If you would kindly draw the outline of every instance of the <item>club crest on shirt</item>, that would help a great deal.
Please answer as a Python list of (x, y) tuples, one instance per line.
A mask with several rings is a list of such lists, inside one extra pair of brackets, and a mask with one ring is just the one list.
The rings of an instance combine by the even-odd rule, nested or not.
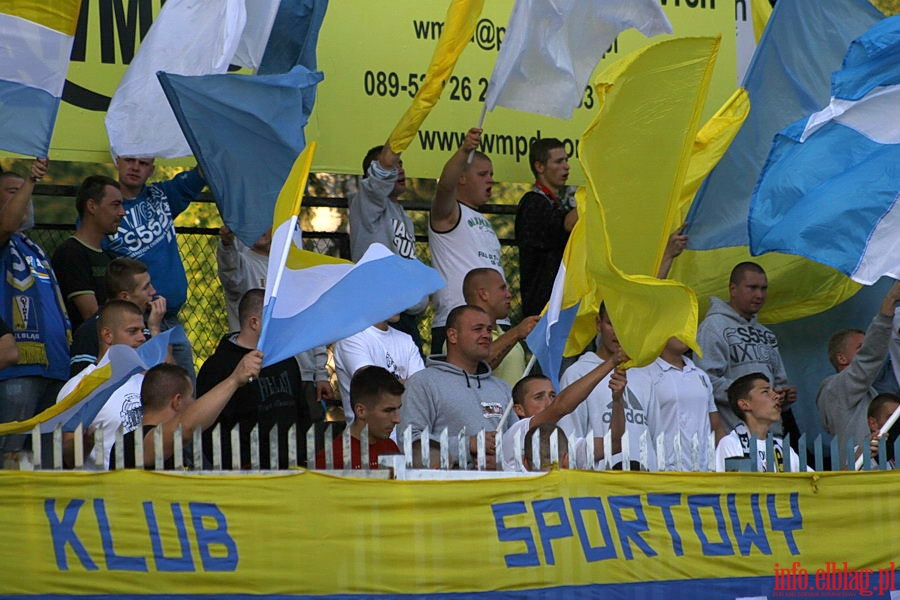
[(484, 418), (490, 418), (501, 417), (503, 413), (503, 405), (498, 402), (481, 402), (481, 404)]

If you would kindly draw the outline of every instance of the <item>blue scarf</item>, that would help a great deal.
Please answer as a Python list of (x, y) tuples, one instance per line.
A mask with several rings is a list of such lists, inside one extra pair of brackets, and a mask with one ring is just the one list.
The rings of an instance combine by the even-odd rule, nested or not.
[(22, 234), (14, 234), (2, 250), (2, 271), (5, 276), (0, 288), (0, 316), (13, 330), (20, 356), (18, 364), (0, 371), (0, 380), (26, 376), (39, 376), (62, 380), (68, 379), (71, 332), (59, 286), (47, 256), (38, 245)]

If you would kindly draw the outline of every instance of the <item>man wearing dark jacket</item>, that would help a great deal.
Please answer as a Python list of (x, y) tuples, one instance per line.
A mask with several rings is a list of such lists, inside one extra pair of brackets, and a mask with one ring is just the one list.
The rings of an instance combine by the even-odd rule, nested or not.
[[(298, 461), (305, 464), (305, 434), (311, 422), (307, 405), (303, 397), (301, 375), (297, 361), (292, 357), (261, 369), (259, 378), (237, 390), (216, 420), (222, 427), (222, 468), (231, 469), (233, 465), (230, 431), (237, 425), (240, 433), (240, 468), (245, 469), (251, 468), (251, 432), (254, 426), (259, 426), (259, 443), (260, 467), (287, 468), (288, 429), (293, 425), (297, 425), (298, 447)], [(244, 356), (256, 348), (261, 330), (264, 290), (252, 289), (245, 293), (239, 304), (240, 332), (223, 337), (216, 351), (202, 366), (197, 378), (197, 396), (203, 395), (229, 376)], [(269, 446), (269, 432), (277, 424), (279, 451), (279, 463), (270, 465)], [(204, 433), (204, 449), (209, 453), (212, 448), (213, 426)]]

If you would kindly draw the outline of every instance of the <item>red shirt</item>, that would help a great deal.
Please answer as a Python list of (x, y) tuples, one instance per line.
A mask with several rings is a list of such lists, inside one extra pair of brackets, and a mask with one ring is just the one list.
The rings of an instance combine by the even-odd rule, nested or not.
[[(395, 442), (389, 438), (379, 440), (374, 444), (369, 445), (369, 469), (379, 468), (378, 457), (382, 455), (402, 454)], [(343, 469), (344, 462), (343, 455), (343, 436), (338, 436), (333, 441), (333, 457), (335, 469)], [(351, 437), (351, 469), (361, 469), (361, 444), (357, 438)], [(316, 454), (316, 469), (326, 469), (326, 459), (324, 448)]]

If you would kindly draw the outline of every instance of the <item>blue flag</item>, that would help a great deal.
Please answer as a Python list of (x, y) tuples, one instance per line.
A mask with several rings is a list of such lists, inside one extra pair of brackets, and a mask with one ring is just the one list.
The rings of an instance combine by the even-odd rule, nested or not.
[(259, 76), (223, 75), (188, 76), (158, 73), (158, 77), (180, 125), (213, 193), (224, 221), (244, 244), (251, 247), (272, 224), (275, 202), (297, 156), (306, 145), (303, 129), (309, 117), (303, 102), (303, 91), (323, 80), (323, 74), (298, 66), (283, 74)]
[(757, 178), (766, 160), (774, 135), (789, 124), (819, 109), (829, 102), (831, 73), (839, 68), (850, 43), (884, 17), (865, 0), (784, 0), (776, 4), (743, 83), (750, 97), (751, 107), (750, 114), (728, 150), (698, 192), (688, 216), (690, 237), (689, 249), (707, 249), (748, 244), (747, 219), (749, 204)]
[[(759, 174), (766, 160), (774, 135), (788, 125), (827, 104), (830, 96), (830, 76), (840, 65), (849, 44), (884, 17), (865, 0), (834, 0), (827, 2), (808, 0), (782, 0), (776, 4), (743, 83), (750, 98), (750, 112), (731, 145), (698, 192), (687, 218), (690, 238), (687, 251), (675, 262), (670, 277), (687, 284), (695, 290), (703, 312), (710, 296), (727, 297), (728, 276), (734, 265), (751, 259), (747, 228), (750, 200)], [(827, 309), (847, 299), (859, 290), (859, 285), (839, 271), (801, 256), (779, 253), (769, 253), (755, 260), (768, 272), (771, 295), (760, 313), (760, 320), (767, 323), (780, 322), (804, 317)]]
[(850, 46), (843, 69), (833, 74), (832, 100), (824, 109), (791, 125), (777, 135), (751, 204), (749, 225), (751, 249), (754, 254), (777, 251), (800, 255), (834, 267), (862, 284), (871, 285), (884, 275), (900, 278), (900, 257), (897, 253), (897, 241), (900, 236), (900, 208), (896, 205), (900, 192), (900, 117), (900, 15), (881, 21)]
[[(317, 46), (318, 36), (328, 4), (328, 0), (281, 0), (261, 63), (257, 71), (258, 75), (279, 74), (287, 72), (297, 65), (303, 66), (311, 71), (317, 71)], [(308, 115), (312, 112), (315, 99), (315, 87), (310, 87), (303, 91), (303, 106)]]

